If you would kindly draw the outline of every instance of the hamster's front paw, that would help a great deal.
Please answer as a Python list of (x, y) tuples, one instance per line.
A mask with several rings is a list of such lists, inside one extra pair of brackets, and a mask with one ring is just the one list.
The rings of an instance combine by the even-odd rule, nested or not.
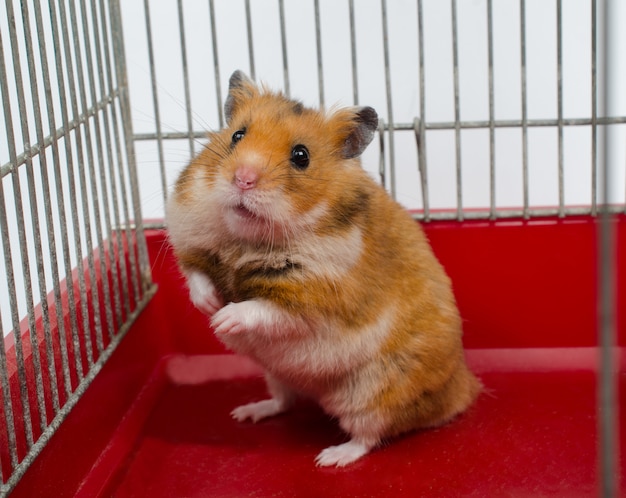
[(230, 303), (219, 310), (212, 318), (211, 323), (214, 330), (217, 335), (223, 335), (238, 334), (252, 329), (256, 329), (266, 326), (269, 319), (269, 313), (261, 303), (254, 301), (245, 301), (237, 303)]
[(224, 306), (222, 299), (209, 277), (204, 274), (197, 272), (192, 272), (187, 277), (187, 283), (189, 288), (190, 298), (194, 305), (201, 311), (209, 316), (213, 316), (216, 312)]

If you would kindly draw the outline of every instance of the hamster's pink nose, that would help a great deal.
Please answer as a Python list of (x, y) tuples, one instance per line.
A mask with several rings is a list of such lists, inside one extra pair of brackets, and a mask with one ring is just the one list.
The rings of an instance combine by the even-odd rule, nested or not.
[(256, 170), (248, 166), (243, 165), (238, 167), (235, 173), (235, 183), (237, 187), (243, 190), (253, 189), (257, 184), (258, 180), (258, 174)]

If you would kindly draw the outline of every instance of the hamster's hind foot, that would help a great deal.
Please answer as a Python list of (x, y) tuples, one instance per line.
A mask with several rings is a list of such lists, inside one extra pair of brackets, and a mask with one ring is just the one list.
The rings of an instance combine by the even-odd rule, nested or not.
[(332, 466), (341, 467), (354, 462), (369, 452), (372, 447), (372, 445), (353, 439), (345, 443), (337, 446), (332, 446), (325, 449), (316, 457), (315, 461), (317, 466)]

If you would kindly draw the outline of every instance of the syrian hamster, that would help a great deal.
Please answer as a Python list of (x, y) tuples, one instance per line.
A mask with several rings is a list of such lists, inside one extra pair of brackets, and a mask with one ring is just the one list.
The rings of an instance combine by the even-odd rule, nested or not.
[(235, 419), (256, 421), (287, 411), (298, 395), (314, 398), (327, 413), (337, 419), (350, 441), (324, 450), (315, 458), (318, 466), (342, 466), (355, 461), (386, 440), (413, 429), (435, 427), (447, 422), (470, 406), (482, 387), (464, 361), (461, 321), (448, 277), (433, 253), (419, 224), (362, 169), (359, 157), (373, 138), (379, 123), (376, 111), (368, 106), (316, 111), (265, 87), (259, 87), (239, 70), (231, 76), (225, 106), (226, 128), (209, 134), (207, 147), (181, 172), (165, 209), (170, 240), (195, 305), (210, 316), (214, 333), (230, 349), (253, 358), (265, 369), (269, 399), (240, 406), (231, 413)]

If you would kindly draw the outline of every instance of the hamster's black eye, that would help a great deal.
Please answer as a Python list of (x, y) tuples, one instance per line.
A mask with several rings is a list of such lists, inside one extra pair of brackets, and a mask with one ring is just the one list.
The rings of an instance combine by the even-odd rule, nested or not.
[(238, 142), (244, 137), (246, 132), (245, 128), (234, 132), (234, 134), (232, 136), (232, 145), (234, 145)]
[(308, 149), (302, 144), (297, 144), (299, 145), (294, 146), (291, 152), (291, 162), (294, 167), (301, 170), (307, 168), (309, 164), (310, 158)]

